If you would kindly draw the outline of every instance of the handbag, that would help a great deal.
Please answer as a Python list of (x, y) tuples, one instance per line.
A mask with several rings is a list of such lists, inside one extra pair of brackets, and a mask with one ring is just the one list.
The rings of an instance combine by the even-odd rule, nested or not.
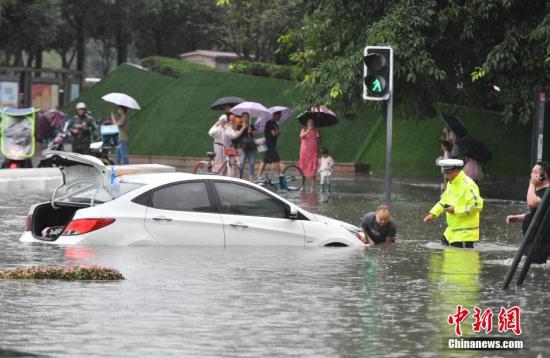
[(243, 151), (248, 152), (255, 151), (256, 149), (256, 144), (254, 140), (250, 134), (247, 134), (242, 138), (241, 143), (241, 149), (243, 149)]

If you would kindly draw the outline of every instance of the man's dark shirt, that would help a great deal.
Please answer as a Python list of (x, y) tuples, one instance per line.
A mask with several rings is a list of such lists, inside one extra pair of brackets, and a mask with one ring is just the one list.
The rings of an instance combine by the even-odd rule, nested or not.
[[(536, 212), (537, 208), (529, 208), (528, 212), (525, 215), (524, 220), (522, 224), (522, 228), (523, 234), (524, 236)], [(542, 188), (538, 190), (535, 193), (541, 200), (545, 193), (547, 188)]]
[(386, 225), (380, 226), (376, 221), (376, 212), (370, 212), (363, 217), (361, 222), (361, 226), (368, 236), (377, 244), (384, 243), (386, 237), (395, 238), (396, 232), (396, 224), (390, 219)]
[(268, 148), (276, 148), (277, 136), (273, 136), (271, 132), (273, 130), (277, 130), (277, 132), (279, 128), (276, 122), (269, 120), (265, 127), (264, 134), (266, 140), (266, 144)]

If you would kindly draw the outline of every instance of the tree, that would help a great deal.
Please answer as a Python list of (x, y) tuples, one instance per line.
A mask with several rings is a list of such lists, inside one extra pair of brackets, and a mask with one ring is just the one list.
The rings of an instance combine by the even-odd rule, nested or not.
[[(281, 43), (293, 51), (292, 59), (305, 73), (304, 81), (300, 85), (306, 92), (307, 104), (323, 104), (335, 107), (352, 117), (361, 101), (361, 66), (362, 50), (365, 45), (393, 45), (395, 54), (394, 77), (396, 99), (407, 114), (431, 115), (435, 113), (434, 105), (440, 101), (502, 110), (506, 120), (516, 118), (523, 122), (529, 118), (533, 93), (541, 88), (548, 89), (549, 71), (544, 52), (548, 50), (549, 4), (542, 0), (537, 0), (526, 3), (519, 0), (472, 1), (468, 2), (421, 0), (413, 2), (405, 0), (364, 0), (355, 2), (335, 1), (307, 2), (303, 27), (290, 31), (280, 38)], [(507, 96), (497, 96), (489, 85), (496, 81), (517, 100)], [(472, 72), (479, 81), (472, 82)]]
[(279, 36), (300, 25), (300, 21), (303, 15), (303, 0), (273, 0), (268, 2), (259, 0), (223, 0), (217, 2), (217, 21), (210, 23), (203, 27), (208, 37), (223, 48), (237, 53), (242, 59), (270, 62), (276, 60), (279, 47), (277, 40)]
[[(0, 48), (2, 48), (5, 54), (4, 62), (10, 65), (19, 66), (23, 65), (41, 67), (42, 57), (42, 51), (51, 46), (51, 37), (48, 31), (43, 31), (46, 27), (55, 22), (57, 13), (56, 0), (30, 0), (28, 1), (9, 1), (1, 4), (2, 8), (0, 32)], [(26, 55), (26, 63), (24, 63), (24, 55)]]

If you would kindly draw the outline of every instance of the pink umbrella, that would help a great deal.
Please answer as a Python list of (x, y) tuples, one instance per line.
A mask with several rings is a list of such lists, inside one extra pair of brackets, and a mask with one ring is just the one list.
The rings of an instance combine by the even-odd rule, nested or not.
[[(281, 116), (277, 122), (278, 125), (282, 124), (285, 121), (292, 115), (292, 111), (290, 108), (282, 106), (277, 106), (269, 108), (269, 112), (272, 114), (279, 112), (281, 112)], [(258, 133), (262, 133), (265, 129), (265, 127), (266, 123), (270, 120), (272, 116), (266, 116), (268, 117), (264, 117), (258, 118), (258, 119), (255, 124), (255, 129)]]
[(65, 121), (66, 117), (67, 117), (65, 113), (59, 110), (55, 109), (50, 109), (44, 113), (44, 115), (48, 121), (51, 127), (55, 128), (59, 128)]

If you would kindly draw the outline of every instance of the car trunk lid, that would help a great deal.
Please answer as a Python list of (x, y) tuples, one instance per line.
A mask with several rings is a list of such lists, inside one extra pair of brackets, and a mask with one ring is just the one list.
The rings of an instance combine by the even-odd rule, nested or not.
[(59, 166), (63, 177), (63, 184), (56, 189), (52, 198), (52, 203), (55, 207), (56, 193), (63, 188), (69, 191), (73, 187), (80, 185), (86, 185), (91, 189), (102, 190), (112, 196), (112, 192), (114, 175), (113, 168), (104, 165), (102, 161), (95, 157), (81, 154), (50, 150), (45, 150), (43, 154), (47, 161), (57, 166)]

